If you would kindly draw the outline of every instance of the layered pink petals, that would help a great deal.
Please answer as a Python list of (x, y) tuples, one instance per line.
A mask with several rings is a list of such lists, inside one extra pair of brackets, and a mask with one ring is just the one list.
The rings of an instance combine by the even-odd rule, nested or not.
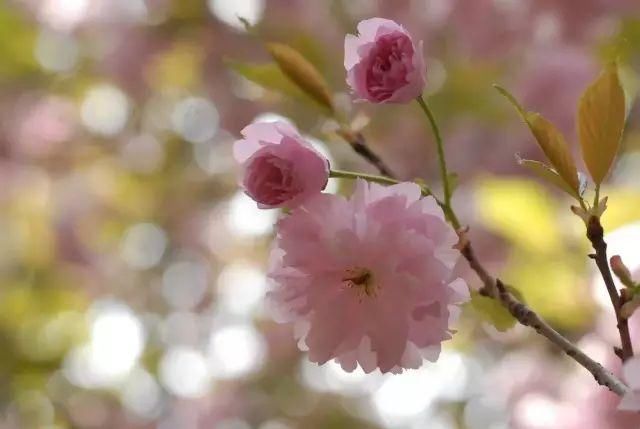
[(633, 357), (625, 362), (623, 369), (624, 378), (631, 390), (631, 391), (624, 396), (618, 406), (618, 410), (640, 412), (640, 357)]
[(377, 368), (384, 372), (400, 372), (405, 368), (418, 368), (424, 359), (435, 360), (440, 350), (441, 342), (451, 337), (450, 325), (458, 313), (457, 304), (468, 299), (468, 291), (463, 281), (451, 278), (457, 255), (452, 247), (456, 242), (456, 236), (446, 223), (432, 197), (421, 199), (418, 185), (407, 183), (386, 187), (359, 181), (351, 199), (347, 200), (340, 196), (321, 194), (306, 201), (279, 222), (278, 233), (271, 256), (270, 277), (275, 285), (268, 298), (281, 322), (294, 322), (302, 348), (308, 349), (310, 360), (321, 364), (335, 358), (347, 372), (361, 366), (367, 373)]
[(292, 208), (314, 195), (320, 193), (326, 185), (329, 173), (328, 161), (305, 141), (292, 126), (282, 122), (251, 124), (242, 130), (243, 139), (234, 143), (234, 156), (243, 168), (242, 186), (247, 194), (256, 201), (261, 208), (287, 207)]
[(345, 39), (345, 55), (344, 64), (347, 71), (347, 82), (358, 99), (378, 103), (406, 103), (421, 95), (426, 81), (426, 73), (421, 43), (416, 47), (410, 36), (403, 27), (390, 20), (379, 18), (373, 18), (359, 22), (358, 27), (359, 36), (347, 35)]

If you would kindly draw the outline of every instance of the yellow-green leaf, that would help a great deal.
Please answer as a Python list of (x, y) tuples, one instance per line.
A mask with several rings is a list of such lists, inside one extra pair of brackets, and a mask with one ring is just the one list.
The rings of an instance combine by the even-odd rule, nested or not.
[(555, 170), (541, 162), (533, 160), (523, 159), (518, 157), (517, 160), (520, 165), (524, 167), (537, 176), (549, 183), (555, 186), (577, 199), (581, 198), (580, 197), (577, 191), (571, 188), (559, 175)]
[(554, 125), (539, 114), (532, 112), (527, 112), (525, 119), (540, 146), (545, 154), (560, 176), (562, 177), (569, 187), (577, 193), (579, 189), (579, 184), (577, 170), (567, 144), (562, 134)]
[(294, 49), (284, 44), (278, 43), (267, 43), (267, 49), (285, 75), (301, 89), (317, 102), (331, 111), (333, 111), (332, 95), (328, 85), (322, 76), (318, 71), (304, 56)]
[(509, 91), (502, 87), (494, 83), (493, 87), (511, 103), (516, 109), (523, 119), (526, 113), (526, 112), (518, 102), (516, 99)]
[(0, 40), (3, 40), (0, 44), (0, 84), (13, 79), (21, 78), (26, 80), (26, 78), (36, 76), (41, 72), (33, 53), (34, 46), (36, 38), (36, 27), (25, 18), (24, 14), (20, 13), (20, 9), (12, 6), (7, 2), (0, 2)]
[(514, 96), (505, 89), (499, 86), (495, 85), (493, 86), (512, 103), (533, 134), (538, 144), (558, 174), (572, 191), (572, 195), (579, 195), (579, 181), (576, 166), (565, 139), (561, 132), (549, 121), (536, 112), (529, 112), (522, 108), (516, 100)]
[(584, 160), (594, 182), (599, 185), (606, 176), (612, 165), (619, 147), (625, 120), (625, 95), (618, 76), (617, 66), (613, 65), (605, 70), (585, 91), (579, 102), (577, 122), (578, 132)]

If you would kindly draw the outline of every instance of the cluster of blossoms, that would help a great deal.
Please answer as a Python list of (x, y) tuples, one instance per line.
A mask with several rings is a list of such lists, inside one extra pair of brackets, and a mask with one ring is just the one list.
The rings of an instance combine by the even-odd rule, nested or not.
[[(322, 364), (334, 358), (348, 372), (359, 366), (365, 371), (400, 372), (407, 368), (419, 368), (425, 359), (437, 360), (443, 341), (451, 338), (451, 328), (469, 294), (465, 282), (452, 276), (458, 253), (454, 248), (458, 237), (447, 223), (433, 196), (423, 196), (420, 185), (408, 182), (386, 187), (359, 179), (350, 198), (322, 192), (330, 175), (329, 162), (305, 141), (293, 127), (283, 122), (250, 124), (242, 132), (243, 138), (234, 144), (234, 153), (243, 170), (242, 185), (245, 191), (262, 208), (282, 207), (288, 209), (277, 225), (277, 234), (271, 251), (269, 275), (274, 285), (268, 298), (279, 321), (293, 323), (300, 347), (308, 352), (310, 360)], [(348, 35), (345, 41), (345, 64), (348, 82), (357, 99), (379, 103), (390, 102), (407, 102), (420, 96), (425, 84), (425, 71), (423, 55), (403, 28), (389, 20), (375, 18), (358, 24), (359, 37)]]
[[(331, 170), (328, 160), (311, 146), (293, 126), (280, 122), (250, 124), (242, 132), (244, 138), (234, 144), (234, 155), (243, 168), (242, 187), (263, 209), (286, 208), (277, 225), (268, 274), (274, 285), (268, 296), (275, 317), (281, 322), (293, 324), (300, 348), (307, 351), (311, 361), (322, 364), (334, 358), (347, 372), (360, 367), (367, 373), (376, 370), (394, 373), (421, 366), (424, 360), (437, 360), (443, 341), (451, 338), (453, 325), (469, 295), (467, 284), (452, 273), (464, 242), (449, 225), (443, 211), (454, 226), (460, 226), (450, 205), (450, 193), (441, 141), (433, 118), (421, 94), (427, 81), (421, 43), (416, 45), (404, 28), (392, 21), (374, 17), (359, 23), (357, 36), (347, 35), (345, 39), (345, 65), (348, 83), (356, 100), (377, 103), (404, 103), (417, 100), (430, 121), (438, 144), (445, 198), (444, 202), (437, 200), (416, 183), (404, 182), (387, 187), (359, 179), (350, 198), (323, 192), (330, 175), (341, 177), (341, 172)], [(624, 95), (615, 71), (608, 70), (585, 94), (579, 113), (587, 117), (582, 123), (583, 156), (597, 187), (593, 209), (584, 203), (574, 163), (553, 126), (537, 114), (524, 111), (506, 91), (501, 89), (516, 106), (555, 169), (540, 163), (546, 175), (582, 204), (573, 211), (584, 218), (590, 239), (602, 265), (607, 265), (606, 250), (599, 219), (606, 207), (606, 198), (598, 200), (598, 189), (613, 160), (624, 122)], [(597, 379), (606, 378), (608, 387), (623, 397), (619, 409), (640, 411), (640, 357), (632, 358), (632, 347), (625, 343), (624, 324), (619, 324), (627, 387), (573, 346), (565, 349), (567, 354), (580, 355)], [(623, 323), (640, 305), (640, 283), (635, 283), (617, 255), (609, 264), (627, 289), (613, 300), (619, 322)], [(600, 118), (599, 103), (614, 107), (611, 137), (594, 143), (592, 118)], [(489, 278), (485, 294), (500, 300), (507, 309), (525, 307), (513, 299), (499, 280), (494, 281)], [(536, 330), (556, 342), (560, 335), (535, 315)], [(531, 325), (531, 312), (511, 312), (523, 325)], [(612, 141), (602, 153), (592, 150)], [(365, 177), (351, 172), (348, 177)]]

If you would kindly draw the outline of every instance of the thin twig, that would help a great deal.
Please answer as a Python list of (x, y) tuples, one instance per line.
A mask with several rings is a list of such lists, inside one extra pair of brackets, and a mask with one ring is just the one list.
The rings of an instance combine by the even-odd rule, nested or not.
[(631, 341), (627, 319), (622, 316), (621, 311), (622, 303), (613, 279), (608, 262), (607, 253), (607, 244), (604, 239), (604, 231), (598, 216), (591, 216), (588, 221), (587, 226), (587, 236), (596, 252), (592, 256), (600, 272), (605, 284), (616, 315), (617, 325), (621, 341), (621, 348), (615, 348), (616, 354), (624, 361), (633, 356), (633, 349)]
[(380, 157), (373, 152), (366, 143), (363, 135), (359, 132), (354, 132), (347, 130), (341, 130), (337, 133), (348, 142), (353, 149), (353, 150), (379, 170), (382, 175), (392, 178), (396, 177), (387, 165), (382, 161)]
[(486, 270), (477, 259), (471, 244), (466, 238), (462, 239), (466, 241), (460, 249), (460, 252), (467, 261), (472, 269), (477, 275), (483, 284), (483, 295), (494, 297), (496, 296), (495, 287), (495, 280)]
[(614, 393), (620, 396), (624, 396), (630, 389), (609, 371), (600, 364), (592, 359), (554, 329), (539, 316), (524, 304), (517, 300), (498, 278), (495, 283), (498, 294), (497, 298), (522, 325), (531, 327), (538, 333), (563, 350), (565, 354), (573, 359), (591, 373), (598, 384), (606, 387)]
[(460, 251), (483, 283), (480, 293), (485, 296), (498, 300), (512, 315), (522, 325), (531, 327), (538, 333), (560, 348), (566, 355), (573, 359), (591, 373), (598, 384), (604, 386), (621, 397), (630, 390), (627, 386), (599, 363), (588, 356), (567, 339), (554, 329), (536, 313), (510, 293), (501, 281), (492, 277), (477, 259), (470, 242), (467, 241)]

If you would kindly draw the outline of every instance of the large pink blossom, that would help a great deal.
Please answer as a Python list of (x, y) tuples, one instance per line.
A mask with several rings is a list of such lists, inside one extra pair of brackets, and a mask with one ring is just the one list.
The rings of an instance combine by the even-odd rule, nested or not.
[(358, 99), (378, 103), (407, 103), (421, 95), (426, 81), (426, 73), (421, 43), (416, 47), (410, 36), (405, 29), (393, 21), (380, 18), (373, 18), (362, 21), (358, 24), (358, 36), (348, 34), (345, 38), (345, 54), (344, 65), (347, 71), (347, 82)]
[(442, 341), (452, 338), (451, 324), (460, 313), (457, 305), (468, 298), (468, 290), (463, 280), (452, 278), (452, 270), (458, 256), (453, 247), (458, 238), (445, 221), (433, 198), (422, 198), (419, 186), (413, 183), (404, 183), (388, 187), (358, 181), (355, 192), (350, 199), (328, 194), (319, 194), (301, 205), (278, 222), (269, 275), (275, 285), (268, 298), (280, 322), (293, 322), (300, 347), (308, 350), (310, 360), (322, 364), (333, 358), (347, 371), (354, 370), (358, 364), (368, 373), (378, 368), (383, 372), (401, 372), (405, 368), (419, 368), (424, 358), (434, 361), (438, 357)]
[(260, 208), (288, 207), (293, 208), (308, 198), (322, 191), (326, 185), (329, 173), (329, 167), (327, 159), (314, 149), (302, 138), (294, 127), (283, 122), (265, 123), (252, 123), (242, 130), (243, 139), (236, 141), (234, 145), (234, 156), (243, 168), (242, 186), (247, 194), (257, 202)]

